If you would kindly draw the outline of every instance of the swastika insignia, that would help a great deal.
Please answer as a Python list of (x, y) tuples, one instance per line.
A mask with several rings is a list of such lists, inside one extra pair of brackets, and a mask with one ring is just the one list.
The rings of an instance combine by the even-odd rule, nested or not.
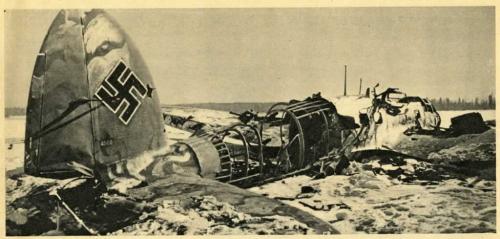
[(121, 122), (127, 125), (141, 105), (141, 100), (145, 98), (148, 90), (144, 84), (130, 69), (121, 59), (102, 83), (95, 94), (96, 97), (110, 110), (116, 115), (117, 115)]

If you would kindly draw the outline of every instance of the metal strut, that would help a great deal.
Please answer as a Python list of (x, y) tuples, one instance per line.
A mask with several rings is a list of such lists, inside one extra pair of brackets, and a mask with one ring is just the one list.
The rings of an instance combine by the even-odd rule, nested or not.
[[(304, 134), (301, 123), (300, 122), (296, 115), (291, 111), (287, 109), (272, 109), (267, 113), (266, 118), (275, 113), (283, 112), (285, 114), (291, 117), (293, 121), (297, 128), (298, 132), (299, 150), (298, 161), (296, 165), (294, 165), (293, 164), (294, 168), (299, 169), (303, 167), (304, 160), (305, 156), (305, 145)], [(261, 124), (261, 131), (263, 131), (263, 124)], [(282, 136), (282, 132), (280, 132), (280, 139)], [(283, 145), (283, 141), (282, 139), (282, 143)], [(283, 119), (285, 116), (284, 114)]]
[[(232, 126), (217, 133), (212, 139), (219, 138), (217, 139), (221, 141), (217, 144), (215, 144), (218, 149), (221, 144), (225, 145), (224, 149), (227, 154), (221, 154), (221, 168), (229, 168), (229, 173), (215, 177), (218, 179), (228, 178), (227, 181), (229, 183), (240, 182), (252, 178), (257, 177), (261, 177), (263, 173), (264, 167), (263, 147), (262, 138), (258, 130), (254, 127), (250, 125), (239, 123)], [(251, 130), (255, 135), (257, 139), (257, 150), (258, 172), (250, 175), (251, 169), (250, 170), (251, 150), (251, 143), (242, 131), (243, 128), (247, 128)], [(233, 132), (238, 135), (243, 144), (244, 152), (241, 154), (235, 155), (231, 155), (228, 148), (223, 141), (229, 132)], [(242, 168), (234, 158), (239, 156), (244, 156), (244, 164)]]

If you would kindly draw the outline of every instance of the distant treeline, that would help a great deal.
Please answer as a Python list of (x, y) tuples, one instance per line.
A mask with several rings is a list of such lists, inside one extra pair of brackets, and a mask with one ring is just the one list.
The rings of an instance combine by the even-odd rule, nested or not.
[[(456, 99), (443, 98), (435, 99), (430, 99), (438, 111), (441, 110), (480, 110), (495, 109), (495, 98), (491, 95), (489, 95), (488, 98), (484, 99), (475, 98), (474, 100), (465, 100), (460, 98)], [(261, 103), (256, 102), (252, 103), (204, 103), (188, 104), (166, 105), (163, 106), (179, 106), (192, 107), (206, 109), (226, 111), (230, 111), (240, 113), (246, 110), (252, 109), (258, 112), (265, 112), (275, 103), (271, 102)]]
[[(226, 111), (231, 111), (237, 113), (241, 113), (247, 110), (252, 109), (258, 112), (264, 112), (268, 110), (270, 106), (275, 104), (271, 102), (263, 103), (254, 102), (256, 103), (202, 103), (188, 104), (166, 105), (161, 106), (174, 106), (193, 107), (197, 108), (217, 110)], [(18, 116), (25, 115), (27, 109), (19, 107), (9, 107), (5, 109), (5, 117), (14, 116)]]
[[(491, 109), (495, 109), (495, 100), (494, 96), (490, 95), (485, 99), (476, 98), (473, 100), (465, 100), (460, 98), (456, 99), (443, 98), (431, 99), (430, 100), (435, 106), (437, 110), (472, 110)], [(275, 102), (249, 102), (239, 103), (201, 103), (187, 104), (165, 105), (161, 106), (183, 106), (224, 111), (240, 113), (250, 109), (259, 112), (266, 112)], [(5, 116), (18, 116), (25, 115), (26, 109), (22, 107), (9, 107), (5, 109)]]
[(9, 107), (5, 108), (5, 117), (14, 116), (21, 116), (26, 114), (26, 109), (22, 107)]
[(474, 100), (467, 100), (459, 98), (457, 99), (442, 98), (434, 99), (429, 99), (434, 105), (438, 111), (441, 110), (478, 110), (495, 109), (495, 105), (496, 105), (494, 96), (490, 94), (487, 99), (480, 99), (476, 97)]
[(265, 112), (275, 103), (271, 102), (257, 103), (259, 102), (253, 102), (249, 103), (201, 103), (189, 104), (167, 105), (163, 105), (166, 106), (184, 106), (198, 108), (216, 110), (224, 111), (228, 112), (231, 111), (237, 113), (241, 113), (247, 110), (251, 109), (257, 112)]

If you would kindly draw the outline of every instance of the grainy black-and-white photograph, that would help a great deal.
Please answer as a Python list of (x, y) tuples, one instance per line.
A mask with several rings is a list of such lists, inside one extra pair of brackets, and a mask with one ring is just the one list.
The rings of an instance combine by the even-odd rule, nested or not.
[(4, 125), (6, 232), (7, 236), (104, 235), (294, 235), (337, 234), (403, 234), (496, 233), (496, 149), (495, 6), (430, 7), (183, 8), (111, 9), (5, 9), (4, 14)]

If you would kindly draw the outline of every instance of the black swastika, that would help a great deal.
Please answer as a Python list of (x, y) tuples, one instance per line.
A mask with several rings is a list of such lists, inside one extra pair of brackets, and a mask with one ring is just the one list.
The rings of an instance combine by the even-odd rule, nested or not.
[(128, 124), (141, 104), (141, 100), (147, 95), (147, 88), (125, 64), (123, 61), (120, 61), (108, 76), (102, 83), (95, 94), (97, 98), (103, 102), (114, 114), (118, 115), (119, 119), (126, 125)]

